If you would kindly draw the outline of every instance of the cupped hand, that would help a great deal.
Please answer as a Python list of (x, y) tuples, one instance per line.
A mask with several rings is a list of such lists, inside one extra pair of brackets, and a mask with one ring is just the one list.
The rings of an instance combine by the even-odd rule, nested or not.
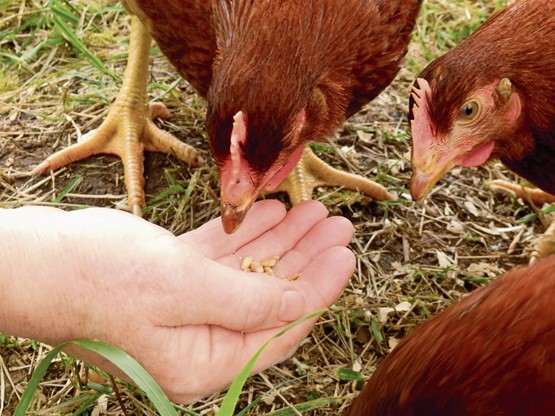
[[(132, 215), (107, 209), (88, 209), (69, 213), (45, 208), (14, 209), (27, 218), (26, 227), (32, 227), (38, 215), (42, 225), (24, 245), (34, 258), (19, 276), (19, 283), (9, 288), (8, 309), (16, 319), (6, 323), (6, 313), (0, 316), (0, 330), (54, 344), (74, 338), (97, 339), (121, 348), (140, 362), (175, 402), (187, 403), (226, 387), (254, 354), (267, 340), (294, 320), (330, 305), (338, 298), (354, 269), (354, 255), (346, 247), (352, 237), (353, 229), (349, 221), (341, 217), (327, 217), (327, 209), (315, 200), (300, 205), (287, 212), (278, 201), (261, 201), (254, 205), (240, 229), (232, 235), (225, 234), (218, 218), (195, 230), (177, 237), (165, 230)], [(256, 373), (291, 355), (315, 323), (313, 319), (297, 326), (272, 342), (256, 363)], [(262, 259), (275, 255), (282, 257), (274, 268), (275, 276), (299, 273), (299, 278), (292, 282), (264, 274), (242, 272), (241, 259), (247, 256)], [(70, 352), (119, 376), (126, 377), (102, 358), (72, 346)]]

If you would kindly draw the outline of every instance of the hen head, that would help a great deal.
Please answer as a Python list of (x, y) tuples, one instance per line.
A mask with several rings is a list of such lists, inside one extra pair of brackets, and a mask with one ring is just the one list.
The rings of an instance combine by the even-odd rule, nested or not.
[(455, 166), (472, 167), (481, 165), (490, 159), (503, 157), (515, 150), (511, 144), (522, 125), (523, 104), (521, 96), (509, 78), (490, 76), (472, 81), (450, 76), (437, 61), (429, 66), (414, 83), (409, 104), (409, 118), (411, 123), (412, 141), (412, 153), (411, 158), (413, 171), (410, 188), (414, 201), (421, 202), (445, 173)]
[(298, 109), (288, 117), (282, 116), (276, 117), (275, 113), (267, 111), (250, 112), (244, 109), (239, 108), (227, 114), (216, 116), (209, 112), (207, 121), (209, 140), (212, 152), (218, 167), (221, 185), (220, 193), (222, 222), (224, 229), (227, 233), (233, 233), (240, 225), (249, 209), (262, 191), (270, 191), (277, 187), (289, 174), (301, 157), (306, 140), (302, 134), (306, 119), (306, 110)]

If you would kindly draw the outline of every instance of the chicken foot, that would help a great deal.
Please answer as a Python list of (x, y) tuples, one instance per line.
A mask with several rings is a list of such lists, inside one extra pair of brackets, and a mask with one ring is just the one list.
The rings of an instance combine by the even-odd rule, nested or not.
[(147, 89), (149, 52), (152, 41), (151, 35), (137, 17), (132, 18), (128, 61), (121, 88), (117, 97), (100, 127), (83, 136), (83, 140), (50, 156), (33, 169), (32, 174), (40, 174), (50, 170), (54, 170), (71, 163), (99, 153), (115, 154), (122, 159), (129, 206), (132, 213), (139, 216), (145, 204), (144, 181), (144, 151), (158, 151), (172, 154), (192, 166), (198, 166), (204, 162), (197, 150), (156, 126), (152, 120), (156, 118), (169, 118), (169, 110), (161, 103), (147, 104)]
[(547, 203), (555, 204), (555, 195), (547, 193), (538, 188), (532, 188), (524, 187), (518, 184), (501, 180), (493, 180), (488, 183), (491, 190), (498, 193), (503, 193), (517, 198), (521, 198), (525, 201), (530, 202), (537, 206), (541, 206)]
[(534, 264), (540, 259), (546, 257), (551, 254), (555, 253), (555, 218), (552, 216), (550, 216), (550, 221), (549, 225), (546, 230), (541, 236), (536, 239), (530, 259), (530, 264)]
[(364, 177), (335, 169), (319, 158), (314, 154), (310, 147), (306, 147), (299, 161), (293, 170), (288, 176), (273, 192), (287, 192), (293, 205), (312, 199), (312, 194), (315, 187), (322, 186), (333, 186), (342, 187), (359, 192), (361, 192), (375, 200), (383, 201), (395, 199), (383, 186)]
[[(535, 206), (541, 207), (545, 204), (555, 204), (555, 195), (547, 193), (537, 188), (529, 188), (513, 183), (501, 180), (494, 180), (489, 183), (490, 188), (495, 192), (507, 194), (516, 198), (520, 198)], [(555, 252), (555, 218), (551, 215), (545, 218), (549, 225), (544, 233), (535, 241), (530, 260), (530, 264), (534, 263), (539, 259), (547, 256)]]

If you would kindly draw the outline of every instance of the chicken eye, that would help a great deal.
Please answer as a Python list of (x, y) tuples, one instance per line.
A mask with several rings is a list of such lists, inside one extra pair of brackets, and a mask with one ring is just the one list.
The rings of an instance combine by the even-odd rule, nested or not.
[(458, 122), (462, 124), (467, 124), (472, 122), (477, 119), (481, 112), (481, 107), (478, 101), (472, 100), (465, 103), (460, 109), (458, 117)]

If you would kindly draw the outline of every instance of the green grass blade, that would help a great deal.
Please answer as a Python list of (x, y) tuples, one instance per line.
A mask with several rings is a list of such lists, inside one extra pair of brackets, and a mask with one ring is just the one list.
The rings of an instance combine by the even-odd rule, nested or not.
[(352, 381), (364, 381), (364, 378), (360, 372), (345, 368), (341, 368), (336, 371), (336, 376), (339, 380)]
[(103, 395), (99, 393), (91, 394), (87, 392), (81, 391), (80, 395), (63, 402), (60, 402), (48, 408), (49, 414), (57, 415), (66, 414), (68, 409), (72, 409), (78, 406), (77, 410), (71, 412), (71, 416), (78, 416), (88, 411), (98, 400), (101, 396)]
[(98, 399), (103, 395), (99, 393), (97, 393), (87, 398), (77, 410), (73, 412), (72, 416), (78, 416), (87, 412), (88, 412), (91, 406), (98, 401)]
[(27, 410), (32, 400), (40, 382), (46, 373), (51, 362), (61, 351), (61, 350), (67, 346), (68, 342), (66, 342), (59, 345), (49, 352), (43, 360), (37, 366), (32, 375), (28, 383), (14, 412), (14, 416), (24, 416), (27, 414)]
[(63, 39), (59, 38), (52, 39), (46, 39), (40, 42), (34, 47), (28, 51), (21, 55), (20, 60), (26, 63), (32, 62), (37, 56), (44, 48), (50, 48), (55, 46), (63, 42)]
[(299, 414), (297, 413), (305, 413), (310, 411), (315, 410), (333, 403), (335, 403), (340, 399), (333, 397), (327, 397), (325, 398), (321, 398), (308, 401), (299, 404), (295, 404), (294, 408), (286, 408), (280, 409), (270, 413), (267, 413), (266, 416), (294, 416)]
[(68, 6), (71, 6), (66, 2), (63, 3), (57, 0), (50, 0), (50, 9), (57, 15), (65, 21), (70, 22), (75, 25), (79, 24), (79, 17), (75, 14), (72, 11)]
[[(528, 223), (537, 219), (538, 218), (538, 214), (534, 212), (534, 213), (529, 214), (524, 216), (520, 218), (515, 221), (517, 225)], [(542, 215), (547, 215), (553, 212), (555, 212), (555, 205), (551, 205), (545, 209), (540, 211)]]
[(50, 4), (50, 9), (53, 15), (51, 20), (59, 34), (81, 54), (96, 68), (100, 71), (108, 75), (117, 81), (122, 80), (118, 75), (106, 67), (101, 60), (84, 45), (72, 29), (65, 23), (68, 21), (73, 22), (77, 18), (58, 1), (54, 0)]
[(74, 177), (62, 191), (54, 200), (55, 203), (61, 202), (63, 198), (75, 188), (81, 181), (82, 177), (78, 175)]
[(185, 189), (180, 183), (173, 183), (167, 188), (151, 199), (148, 201), (149, 205), (151, 204), (155, 204), (155, 203), (167, 200), (169, 197), (175, 194), (184, 194), (186, 190)]
[[(102, 356), (110, 361), (131, 378), (136, 385), (141, 388), (160, 414), (166, 416), (179, 416), (173, 405), (155, 381), (138, 362), (122, 350), (99, 341), (80, 339), (81, 340), (70, 341), (79, 346)], [(46, 373), (51, 362), (70, 342), (66, 342), (57, 346), (51, 351), (46, 356), (35, 369), (29, 382), (14, 413), (14, 416), (25, 416), (40, 382)]]
[(136, 360), (123, 351), (117, 348), (102, 342), (84, 339), (72, 341), (77, 345), (98, 354), (109, 360), (127, 375), (141, 389), (142, 389), (161, 415), (168, 416), (178, 416), (177, 412), (169, 399), (152, 377), (143, 368)]
[(295, 383), (307, 378), (307, 375), (296, 377), (292, 379), (287, 379), (278, 384), (273, 386), (273, 388), (267, 391), (255, 398), (246, 406), (239, 411), (235, 416), (242, 416), (251, 415), (250, 411), (255, 408), (256, 405), (260, 402), (266, 397), (277, 391), (282, 387), (287, 386), (293, 386)]
[[(151, 88), (156, 86), (157, 87), (164, 90), (164, 92), (150, 100), (149, 99), (149, 103), (154, 103), (154, 102), (162, 100), (165, 96), (175, 90), (180, 83), (182, 82), (182, 78), (177, 78), (171, 85), (167, 86), (163, 84), (150, 84), (149, 87)], [(151, 55), (152, 57), (152, 52)]]
[(250, 403), (238, 413), (237, 412), (236, 416), (243, 416), (248, 415), (250, 410), (256, 406), (259, 402), (263, 400), (264, 397), (267, 393), (264, 394), (252, 400), (252, 402)]
[(372, 319), (370, 325), (370, 329), (373, 336), (379, 345), (383, 342), (383, 335), (382, 335), (378, 321), (374, 319)]
[(119, 81), (120, 77), (104, 65), (103, 62), (86, 47), (64, 21), (57, 16), (54, 15), (53, 22), (60, 35), (68, 42), (91, 63), (94, 67), (113, 78), (115, 80)]
[(234, 380), (224, 398), (217, 414), (217, 416), (233, 416), (239, 397), (242, 391), (243, 387), (260, 355), (269, 344), (275, 339), (281, 336), (294, 327), (325, 312), (327, 309), (323, 309), (301, 318), (290, 324), (269, 339), (255, 354), (248, 362), (243, 369)]

